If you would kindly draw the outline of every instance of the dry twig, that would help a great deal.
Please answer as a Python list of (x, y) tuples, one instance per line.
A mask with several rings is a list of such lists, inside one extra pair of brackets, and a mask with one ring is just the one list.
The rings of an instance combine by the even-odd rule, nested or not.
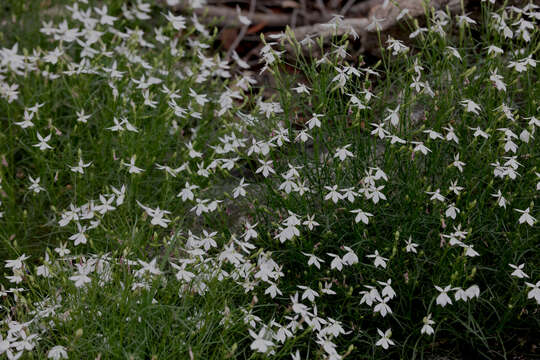
[[(204, 8), (193, 9), (193, 12), (200, 16), (204, 15), (210, 18), (219, 18), (219, 24), (224, 26), (239, 27), (243, 26), (238, 19), (238, 14), (235, 9), (223, 6), (208, 6)], [(254, 13), (250, 16), (248, 12), (242, 11), (241, 10), (240, 15), (248, 17), (254, 23), (264, 23), (268, 26), (273, 27), (282, 27), (290, 24), (291, 15), (287, 14), (272, 14)], [(187, 9), (182, 2), (180, 4), (173, 7), (172, 9), (176, 11), (186, 11)]]
[[(226, 55), (226, 59), (228, 60), (233, 52), (237, 47), (240, 43), (244, 37), (249, 27), (249, 24), (244, 24), (235, 40), (228, 50)], [(254, 13), (256, 4), (256, 0), (250, 0), (250, 4), (248, 16), (247, 16), (250, 20)]]

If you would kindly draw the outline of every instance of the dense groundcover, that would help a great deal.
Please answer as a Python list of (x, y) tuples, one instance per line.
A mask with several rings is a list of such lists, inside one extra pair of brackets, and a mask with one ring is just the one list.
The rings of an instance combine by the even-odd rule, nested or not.
[[(252, 68), (235, 53), (223, 54), (215, 43), (217, 32), (200, 17), (174, 14), (162, 3), (81, 0), (72, 2), (8, 2), (0, 11), (0, 258), (3, 262), (0, 283), (0, 358), (59, 359), (337, 359), (432, 358), (437, 355), (466, 359), (531, 358), (540, 356), (540, 234), (538, 222), (540, 179), (539, 29), (540, 8), (532, 3), (509, 7), (484, 0), (475, 15), (433, 9), (425, 2), (425, 20), (419, 22), (395, 1), (404, 39), (398, 40), (378, 31), (382, 19), (372, 18), (367, 30), (379, 42), (379, 57), (367, 59), (349, 54), (358, 30), (337, 15), (325, 26), (335, 36), (296, 38), (292, 30), (262, 39), (259, 64)], [(203, 6), (205, 1), (190, 1), (192, 7)]]

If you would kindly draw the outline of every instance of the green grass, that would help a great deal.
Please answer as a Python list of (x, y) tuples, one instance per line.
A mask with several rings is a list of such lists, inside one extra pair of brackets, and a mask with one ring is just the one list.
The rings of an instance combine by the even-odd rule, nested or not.
[[(190, 18), (179, 32), (165, 18), (168, 10), (153, 3), (145, 19), (126, 18), (120, 1), (107, 3), (118, 33), (105, 24), (87, 25), (103, 32), (91, 46), (97, 53), (82, 64), (91, 72), (69, 73), (83, 58), (81, 44), (41, 33), (42, 21), (84, 28), (60, 2), (34, 1), (26, 3), (9, 2), (0, 9), (0, 187), (0, 259), (5, 261), (28, 255), (21, 265), (6, 262), (0, 295), (0, 336), (9, 343), (9, 352), (31, 359), (46, 358), (53, 346), (62, 345), (70, 358), (153, 359), (289, 358), (298, 351), (302, 358), (423, 358), (431, 354), (490, 359), (535, 356), (540, 320), (533, 284), (540, 280), (539, 230), (536, 218), (529, 225), (520, 210), (538, 218), (539, 147), (539, 67), (535, 63), (540, 48), (538, 27), (531, 7), (523, 13), (483, 4), (475, 25), (460, 24), (454, 15), (445, 20), (441, 13), (429, 13), (425, 32), (407, 42), (408, 51), (394, 54), (382, 34), (371, 33), (381, 44), (379, 60), (342, 58), (335, 50), (349, 45), (347, 37), (334, 37), (329, 45), (319, 40), (312, 46), (329, 59), (324, 64), (287, 31), (287, 38), (268, 45), (276, 58), (262, 75), (250, 74), (259, 82), (244, 90), (240, 81), (247, 73), (232, 60), (228, 69), (214, 43), (216, 31), (203, 35)], [(477, 286), (481, 292), (465, 301), (455, 299), (456, 289), (449, 291), (452, 303), (441, 307), (438, 286), (465, 289)], [(392, 313), (379, 314), (382, 290), (389, 279), (396, 297), (385, 300)], [(514, 38), (505, 38), (493, 15), (503, 13)], [(365, 302), (366, 286), (377, 287), (380, 299), (369, 305)], [(343, 194), (351, 187), (353, 199), (327, 197), (333, 185)], [(390, 347), (382, 349), (378, 331), (392, 330)], [(35, 104), (42, 104), (27, 127), (20, 123)], [(522, 18), (531, 22), (528, 37), (516, 33)], [(421, 334), (424, 320), (430, 313), (434, 334)], [(340, 84), (336, 75), (350, 69), (360, 71)], [(509, 264), (521, 265), (528, 278), (515, 277)], [(477, 115), (461, 104), (468, 99), (481, 106)], [(162, 27), (169, 40), (157, 42), (153, 28)], [(462, 246), (449, 244), (452, 234), (463, 231)], [(48, 150), (40, 150), (38, 135), (50, 137)], [(372, 256), (376, 251), (386, 259), (386, 267), (377, 266)], [(402, 21), (404, 33), (419, 28), (412, 20)], [(57, 48), (63, 51), (55, 63), (44, 56)], [(358, 208), (370, 215), (367, 223), (355, 220)], [(320, 268), (309, 264), (307, 253), (321, 258)], [(82, 174), (70, 170), (81, 160), (88, 165)], [(493, 195), (500, 190), (508, 202), (504, 209)], [(186, 188), (191, 183), (193, 199), (176, 196)], [(494, 87), (494, 71), (507, 88), (503, 91)], [(178, 93), (173, 106), (162, 85)], [(126, 165), (133, 158), (141, 173), (131, 173)], [(382, 122), (387, 135), (380, 139), (374, 131)], [(347, 254), (351, 261), (339, 267), (334, 260)], [(294, 141), (301, 130), (311, 137), (306, 142)], [(311, 127), (313, 114), (320, 114), (321, 127)], [(293, 90), (300, 82), (310, 89), (308, 94)], [(114, 118), (123, 123), (123, 131), (113, 132)], [(502, 49), (504, 54), (488, 54), (488, 45)], [(336, 153), (346, 145), (349, 152), (342, 161)], [(241, 178), (247, 183), (245, 195), (238, 194)], [(40, 192), (33, 191), (31, 179), (39, 178)], [(417, 244), (417, 252), (408, 251), (407, 239)], [(150, 76), (160, 82), (139, 88)], [(90, 116), (86, 122), (78, 121), (80, 109)], [(452, 203), (457, 208), (455, 218), (446, 214)], [(510, 156), (520, 164), (513, 171), (508, 162)], [(253, 336), (264, 333), (267, 348)], [(312, 303), (305, 287), (318, 292)], [(74, 208), (79, 217), (63, 222)], [(320, 224), (310, 230), (306, 222), (310, 218)], [(268, 177), (261, 165), (272, 160)], [(520, 60), (524, 70), (508, 66)], [(197, 202), (208, 207), (197, 215)], [(372, 184), (382, 199), (374, 201)], [(111, 78), (113, 67), (124, 75)], [(430, 199), (433, 194), (444, 196), (444, 201)], [(195, 40), (210, 46), (198, 49)], [(169, 165), (169, 173), (155, 165)], [(89, 19), (100, 19), (94, 9)], [(6, 95), (17, 84), (16, 95)], [(328, 285), (336, 294), (323, 293)], [(430, 150), (423, 155), (420, 142)], [(453, 193), (452, 183), (463, 188)], [(85, 238), (74, 239), (84, 229)], [(399, 106), (396, 118), (388, 117)], [(459, 141), (452, 141), (450, 127)], [(507, 172), (497, 177), (494, 170)]]

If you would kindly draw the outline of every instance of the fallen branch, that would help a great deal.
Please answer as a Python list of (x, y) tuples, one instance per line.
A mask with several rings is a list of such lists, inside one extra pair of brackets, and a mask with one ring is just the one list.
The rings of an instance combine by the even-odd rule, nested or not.
[(367, 17), (367, 16), (372, 8), (383, 3), (383, 1), (381, 0), (367, 0), (357, 4), (351, 4), (350, 3), (349, 8), (345, 9), (346, 7), (342, 11), (342, 15), (344, 15), (348, 12), (355, 16)]
[[(384, 36), (395, 32), (400, 33), (402, 38), (409, 36), (399, 29), (399, 21), (396, 19), (403, 9), (408, 9), (408, 16), (412, 18), (419, 18), (425, 15), (424, 0), (401, 0), (397, 6), (391, 3), (384, 7), (382, 0), (368, 0), (366, 3), (373, 5), (369, 12), (365, 17), (351, 18), (347, 18), (334, 25), (323, 23), (299, 27), (292, 30), (297, 41), (300, 41), (309, 37), (323, 37), (323, 39), (327, 39), (333, 36), (340, 36), (347, 33), (352, 34), (356, 33), (361, 37), (362, 51), (374, 52), (379, 44), (379, 39), (376, 30), (367, 29), (374, 18), (383, 19), (380, 23), (380, 33)], [(462, 9), (462, 5), (461, 0), (431, 0), (427, 5), (435, 10), (444, 10), (448, 9), (451, 13), (459, 13)], [(359, 6), (355, 11), (360, 10)], [(350, 12), (354, 11), (351, 7)], [(467, 0), (463, 1), (467, 4)]]
[(351, 29), (359, 33), (363, 32), (369, 23), (368, 18), (348, 18), (335, 25), (326, 23), (320, 23), (312, 25), (304, 26), (293, 29), (294, 36), (299, 41), (307, 38), (313, 36), (326, 38), (334, 36), (340, 36), (347, 33), (351, 33)]
[[(397, 6), (390, 2), (385, 8), (382, 4), (376, 5), (369, 11), (369, 18), (386, 19), (380, 24), (382, 33), (383, 32), (397, 25), (398, 23), (397, 17), (403, 9), (408, 9), (408, 16), (414, 18), (418, 18), (425, 15), (424, 1), (420, 0), (400, 0)], [(427, 6), (436, 10), (446, 10), (447, 7), (451, 13), (456, 13), (461, 10), (462, 4), (461, 0), (432, 0), (427, 2)], [(464, 0), (463, 2), (465, 5), (468, 1)]]
[[(228, 60), (233, 52), (234, 52), (244, 37), (249, 27), (249, 24), (245, 23), (242, 28), (240, 32), (231, 46), (228, 50), (226, 55), (226, 59)], [(250, 0), (250, 5), (248, 18), (252, 16), (253, 16), (255, 9), (256, 4), (256, 0)]]
[[(210, 18), (218, 18), (219, 25), (230, 27), (242, 27), (243, 25), (238, 19), (239, 13), (234, 9), (223, 6), (207, 6), (203, 8), (193, 9), (193, 12), (199, 16), (206, 16)], [(286, 14), (274, 14), (254, 13), (251, 15), (245, 11), (241, 11), (240, 15), (247, 17), (255, 24), (264, 23), (268, 26), (273, 27), (282, 27), (290, 24), (292, 15)], [(173, 11), (186, 11), (188, 8), (181, 3), (172, 7)]]

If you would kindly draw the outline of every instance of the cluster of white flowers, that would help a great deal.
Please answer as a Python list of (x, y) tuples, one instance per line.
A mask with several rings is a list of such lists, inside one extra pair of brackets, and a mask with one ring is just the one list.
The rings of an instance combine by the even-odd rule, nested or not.
[[(5, 262), (5, 279), (15, 287), (0, 290), (0, 297), (13, 297), (15, 301), (34, 284), (33, 270), (39, 279), (55, 281), (63, 278), (83, 296), (88, 289), (113, 284), (115, 271), (129, 275), (132, 282), (118, 285), (136, 295), (158, 284), (175, 288), (180, 296), (206, 296), (213, 281), (236, 283), (256, 301), (240, 306), (251, 342), (250, 349), (270, 356), (302, 330), (309, 330), (327, 359), (341, 359), (338, 337), (351, 333), (346, 323), (321, 310), (323, 301), (339, 297), (339, 290), (360, 296), (359, 304), (384, 324), (396, 310), (400, 280), (387, 275), (396, 262), (399, 247), (387, 248), (375, 242), (365, 245), (341, 244), (329, 252), (326, 246), (303, 248), (302, 240), (329, 228), (315, 210), (271, 209), (267, 225), (247, 215), (227, 235), (212, 228), (225, 215), (233, 218), (228, 207), (231, 198), (242, 205), (263, 183), (285, 203), (298, 198), (329, 209), (361, 234), (364, 229), (383, 224), (393, 192), (394, 169), (386, 168), (380, 158), (364, 159), (368, 166), (358, 167), (360, 152), (350, 140), (315, 155), (320, 163), (302, 165), (278, 155), (292, 145), (305, 149), (324, 136), (331, 116), (309, 110), (306, 122), (294, 130), (282, 118), (287, 106), (270, 98), (257, 97), (252, 114), (241, 113), (236, 106), (257, 81), (248, 70), (250, 66), (233, 51), (231, 61), (207, 55), (210, 33), (195, 16), (189, 18), (169, 12), (160, 15), (168, 26), (155, 28), (153, 36), (120, 24), (152, 18), (152, 6), (141, 0), (122, 6), (119, 16), (110, 15), (107, 6), (91, 7), (81, 0), (67, 7), (71, 17), (58, 24), (44, 22), (41, 31), (53, 48), (21, 52), (18, 45), (0, 49), (0, 101), (22, 106), (16, 118), (10, 119), (26, 147), (42, 156), (60, 153), (74, 127), (94, 131), (100, 111), (79, 106), (72, 111), (73, 128), (65, 129), (52, 119), (47, 124), (40, 114), (46, 104), (25, 97), (16, 79), (35, 75), (52, 84), (59, 79), (96, 79), (102, 82), (117, 110), (98, 131), (114, 136), (113, 167), (104, 170), (98, 154), (78, 150), (76, 157), (61, 169), (54, 168), (55, 179), (29, 173), (25, 187), (31, 196), (46, 198), (60, 176), (71, 176), (73, 183), (65, 187), (74, 200), (52, 210), (53, 223), (64, 238), (54, 251), (47, 250), (41, 263), (32, 268), (26, 254)], [(381, 118), (360, 125), (371, 142), (386, 149), (395, 148), (408, 159), (428, 164), (441, 144), (450, 148), (468, 142), (477, 147), (493, 147), (497, 157), (488, 165), (493, 168), (494, 210), (505, 211), (511, 200), (517, 207), (510, 211), (517, 225), (529, 229), (537, 224), (534, 205), (513, 197), (512, 190), (524, 175), (523, 154), (534, 139), (540, 121), (532, 108), (524, 117), (516, 105), (502, 101), (514, 81), (503, 76), (509, 71), (523, 77), (538, 65), (531, 52), (504, 55), (504, 49), (489, 44), (485, 56), (498, 59), (489, 71), (489, 84), (499, 96), (496, 104), (485, 104), (470, 94), (455, 100), (452, 109), (463, 121), (427, 122), (414, 131), (409, 104), (401, 101), (383, 106)], [(446, 165), (453, 176), (449, 179), (435, 179), (418, 193), (426, 212), (440, 213), (441, 229), (434, 241), (453, 255), (474, 263), (480, 255), (479, 229), (468, 228), (475, 189), (458, 185), (477, 166), (465, 152), (450, 151)], [(137, 226), (147, 226), (179, 249), (182, 256), (137, 258), (130, 250), (119, 256), (86, 254), (122, 212), (132, 212)], [(52, 319), (68, 320), (70, 314), (61, 317), (58, 311), (67, 301), (50, 293), (33, 311), (31, 321), (20, 323), (9, 315), (0, 325), (0, 353), (13, 360), (32, 350), (55, 324)], [(346, 64), (347, 50), (342, 44), (316, 61), (316, 66), (332, 68), (331, 86), (345, 98), (346, 114), (362, 119), (382, 94), (371, 93), (372, 88), (348, 89), (352, 83), (380, 75), (376, 70)], [(442, 277), (442, 284), (460, 284), (465, 288), (435, 285), (427, 294), (438, 306), (423, 319), (420, 334), (433, 335), (440, 308), (480, 298), (480, 287), (468, 278), (453, 279)], [(529, 5), (490, 13), (495, 31), (505, 38), (529, 43), (536, 32), (537, 6)], [(152, 135), (149, 128), (162, 126), (171, 137), (185, 142), (159, 159), (144, 157), (145, 150), (133, 146), (131, 140)], [(416, 56), (409, 71), (403, 74), (411, 96), (431, 99), (442, 96)], [(153, 177), (163, 179), (179, 207), (160, 203), (159, 197), (142, 199), (138, 186)], [(280, 263), (280, 251), (293, 251), (319, 284), (298, 275), (295, 287), (281, 286), (294, 264)], [(107, 184), (83, 200), (76, 192), (76, 184), (106, 173), (120, 174), (124, 181)], [(443, 11), (434, 12), (430, 29), (418, 27), (409, 38), (437, 35), (445, 38), (452, 19)], [(261, 319), (252, 310), (260, 295), (270, 302), (280, 302), (288, 310), (285, 316)], [(198, 63), (198, 71), (189, 65), (168, 67), (145, 52), (163, 48), (166, 56), (181, 60), (187, 48)], [(222, 126), (215, 140), (200, 135), (201, 120), (211, 112), (215, 118), (227, 117), (235, 120)], [(262, 73), (278, 64), (285, 51), (278, 51), (279, 42), (266, 42), (261, 50)], [(411, 231), (400, 254), (414, 260), (431, 246)], [(336, 169), (355, 168), (354, 180), (334, 172), (320, 185), (308, 175), (323, 163)], [(348, 271), (358, 273), (365, 267), (375, 275), (358, 291), (344, 283)], [(412, 51), (404, 42), (389, 37), (386, 42), (390, 55), (397, 58)], [(395, 345), (391, 329), (378, 330), (375, 345), (386, 349)], [(457, 48), (448, 45), (442, 55), (446, 61), (465, 63), (465, 55)], [(68, 359), (69, 346), (56, 345), (47, 350), (48, 359)], [(525, 284), (528, 298), (540, 303), (540, 281)], [(234, 178), (232, 194), (212, 188), (222, 177)], [(312, 96), (314, 85), (298, 83), (294, 90), (299, 99)], [(204, 90), (214, 79), (227, 80), (229, 87), (218, 93)], [(327, 26), (335, 29), (345, 27), (353, 38), (358, 35), (337, 15)], [(501, 117), (501, 128), (481, 128), (483, 117)], [(529, 279), (523, 264), (510, 264), (513, 278)], [(476, 22), (463, 13), (455, 18), (458, 28), (475, 26)], [(240, 178), (231, 175), (247, 162), (257, 164)], [(158, 120), (138, 118), (137, 111), (161, 112)], [(197, 34), (180, 44), (177, 34), (190, 28)], [(368, 30), (379, 31), (384, 20), (373, 17)], [(193, 220), (193, 228), (177, 229), (185, 219)], [(511, 24), (509, 12), (518, 12), (521, 17)], [(239, 13), (239, 21), (246, 26), (252, 21)], [(308, 37), (299, 44), (309, 48), (313, 40)], [(300, 359), (300, 350), (291, 350), (292, 359)], [(204, 0), (193, 1), (192, 8), (202, 7)], [(540, 173), (536, 173), (536, 190), (540, 190)], [(268, 240), (279, 252), (264, 248)], [(184, 92), (178, 90), (177, 81), (187, 86)], [(130, 240), (114, 236), (119, 245)], [(110, 35), (116, 40), (109, 45), (104, 39)], [(468, 82), (475, 71), (474, 67), (465, 77)], [(271, 39), (280, 40), (288, 35), (278, 34)], [(408, 15), (403, 8), (398, 20)], [(396, 231), (396, 244), (403, 240)]]

